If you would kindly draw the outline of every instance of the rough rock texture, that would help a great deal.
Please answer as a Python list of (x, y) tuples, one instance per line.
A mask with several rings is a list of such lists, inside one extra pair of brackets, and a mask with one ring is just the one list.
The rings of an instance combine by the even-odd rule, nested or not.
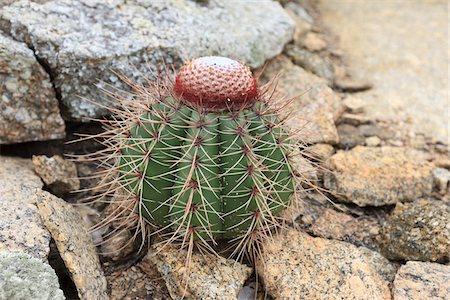
[(62, 156), (57, 155), (50, 157), (43, 155), (38, 156), (33, 156), (32, 161), (34, 165), (36, 173), (40, 176), (48, 188), (56, 195), (62, 195), (80, 188), (80, 183), (77, 174), (77, 169), (75, 163), (70, 161), (65, 160)]
[(237, 296), (245, 281), (251, 275), (252, 269), (233, 260), (210, 254), (203, 255), (195, 253), (193, 254), (188, 268), (186, 268), (186, 262), (187, 252), (172, 248), (167, 247), (161, 248), (157, 248), (155, 253), (149, 253), (151, 259), (157, 266), (158, 270), (164, 278), (172, 298), (178, 299), (184, 296), (184, 299), (236, 299)]
[(55, 242), (61, 257), (65, 264), (77, 289), (80, 299), (108, 299), (107, 292), (107, 283), (102, 271), (97, 253), (87, 229), (84, 225), (79, 213), (69, 204), (47, 192), (39, 190), (37, 192), (37, 205), (42, 219), (46, 227), (50, 232)]
[(107, 276), (107, 281), (111, 288), (110, 293), (110, 299), (143, 299), (164, 300), (171, 299), (171, 298), (164, 281), (157, 269), (150, 259), (150, 255), (146, 255), (138, 264), (128, 268), (122, 268), (113, 272)]
[(447, 299), (450, 295), (450, 266), (433, 263), (429, 263), (410, 261), (401, 267), (396, 275), (394, 283), (393, 292), (394, 300), (413, 300), (417, 299), (442, 300)]
[(318, 160), (319, 162), (323, 162), (325, 161), (335, 153), (334, 147), (328, 144), (315, 144), (305, 148), (304, 155), (311, 159)]
[(318, 54), (309, 52), (294, 45), (288, 45), (285, 51), (286, 55), (292, 58), (293, 62), (306, 70), (311, 72), (315, 74), (320, 77), (324, 78), (332, 82), (334, 78), (334, 68), (330, 59), (326, 57), (323, 57)]
[(391, 259), (431, 261), (443, 261), (450, 258), (450, 208), (447, 204), (437, 201), (420, 200), (415, 202), (406, 204), (398, 203), (382, 229), (380, 236), (380, 247), (385, 256)]
[(16, 143), (30, 141), (37, 141), (63, 138), (65, 135), (65, 128), (64, 123), (59, 113), (59, 108), (57, 100), (48, 75), (36, 59), (32, 50), (28, 49), (26, 44), (18, 42), (0, 33), (0, 135), (0, 144)]
[(30, 160), (0, 156), (0, 251), (24, 252), (42, 260), (47, 262), (47, 257), (49, 253), (50, 234), (43, 224), (38, 211), (35, 205), (36, 200), (35, 193), (35, 188), (41, 188), (43, 185), (39, 177), (34, 173), (32, 164)]
[(277, 96), (289, 98), (296, 97), (291, 106), (292, 113), (287, 125), (299, 131), (304, 142), (308, 144), (321, 143), (337, 144), (338, 140), (338, 136), (334, 122), (339, 114), (340, 108), (340, 97), (336, 94), (327, 86), (326, 81), (306, 71), (300, 67), (295, 65), (287, 58), (283, 56), (279, 56), (270, 62), (267, 66), (262, 80), (268, 81), (278, 75), (277, 82)]
[(24, 253), (17, 253), (4, 251), (0, 251), (0, 299), (23, 300), (31, 299), (42, 300), (60, 300), (65, 299), (63, 292), (59, 287), (58, 277), (53, 269), (48, 264), (44, 263), (39, 259)]
[(356, 246), (343, 242), (311, 237), (304, 233), (293, 230), (289, 230), (263, 245), (263, 253), (258, 266), (258, 270), (269, 293), (277, 299), (390, 299), (390, 293), (387, 283), (377, 271), (377, 266), (372, 265), (373, 261), (368, 259)]
[(333, 172), (324, 173), (324, 184), (327, 189), (340, 200), (354, 203), (360, 206), (379, 206), (414, 200), (420, 197), (430, 195), (432, 191), (433, 181), (432, 173), (433, 165), (426, 160), (426, 153), (407, 148), (384, 147), (378, 148), (357, 146), (349, 152), (339, 151), (329, 159), (330, 168)]
[(95, 117), (107, 112), (102, 108), (79, 98), (79, 96), (104, 104), (109, 105), (94, 84), (106, 86), (98, 81), (110, 82), (119, 87), (124, 87), (110, 70), (121, 72), (134, 79), (143, 82), (142, 73), (147, 77), (151, 76), (150, 72), (163, 70), (163, 62), (180, 66), (181, 62), (200, 56), (213, 55), (229, 56), (246, 62), (253, 67), (261, 66), (266, 59), (281, 53), (283, 46), (293, 37), (294, 23), (278, 3), (271, 1), (261, 1), (257, 4), (245, 1), (209, 1), (206, 5), (192, 1), (182, 1), (172, 0), (166, 1), (120, 0), (109, 1), (97, 0), (60, 0), (37, 4), (26, 1), (18, 1), (7, 7), (0, 14), (0, 28), (18, 40), (27, 42), (29, 46), (35, 48), (37, 56), (48, 65), (54, 75), (54, 82), (59, 91), (70, 116), (77, 119), (84, 117)]

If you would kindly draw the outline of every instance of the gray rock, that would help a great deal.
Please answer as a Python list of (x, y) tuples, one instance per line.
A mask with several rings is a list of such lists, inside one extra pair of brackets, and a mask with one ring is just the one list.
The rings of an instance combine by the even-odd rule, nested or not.
[(42, 260), (45, 262), (50, 251), (50, 234), (44, 226), (41, 219), (36, 204), (36, 189), (40, 189), (43, 185), (39, 177), (34, 173), (32, 164), (30, 160), (24, 159), (5, 157), (0, 156), (0, 251), (24, 252)]
[(412, 300), (419, 299), (442, 300), (448, 299), (450, 292), (450, 266), (443, 265), (435, 263), (428, 263), (412, 261), (408, 261), (405, 265), (401, 267), (396, 275), (393, 288), (393, 296), (394, 300)]
[(357, 127), (349, 124), (341, 124), (337, 126), (337, 131), (339, 135), (339, 148), (344, 149), (350, 149), (355, 147), (358, 145), (363, 145), (365, 141), (364, 137), (358, 129)]
[(443, 202), (435, 201), (420, 200), (413, 203), (402, 204), (398, 203), (396, 207), (384, 225), (379, 236), (381, 250), (388, 259), (398, 260), (443, 261), (449, 258), (450, 252), (450, 207)]
[(49, 76), (35, 58), (33, 51), (28, 48), (26, 44), (18, 42), (4, 35), (0, 31), (0, 83), (0, 128), (0, 144), (16, 143), (30, 141), (38, 141), (62, 138), (65, 136), (65, 128), (64, 123), (59, 113), (59, 107)]
[(432, 171), (433, 165), (427, 161), (427, 153), (408, 148), (384, 147), (368, 147), (358, 146), (349, 151), (339, 151), (329, 159), (329, 168), (334, 172), (325, 172), (324, 177), (324, 186), (341, 201), (354, 203), (360, 206), (379, 206), (397, 203), (401, 201), (410, 202), (421, 197), (431, 195), (433, 183)]
[[(199, 56), (214, 55), (229, 56), (246, 62), (253, 67), (261, 66), (265, 60), (280, 53), (283, 47), (292, 37), (294, 29), (294, 23), (278, 3), (270, 1), (261, 1), (257, 4), (244, 1), (221, 2), (211, 1), (206, 5), (192, 1), (170, 1), (120, 0), (109, 1), (95, 0), (69, 0), (49, 1), (43, 4), (38, 4), (23, 0), (3, 8), (0, 14), (0, 28), (18, 40), (24, 41), (36, 50), (36, 55), (48, 65), (54, 75), (54, 84), (60, 92), (62, 100), (72, 118), (95, 117), (106, 113), (105, 109), (93, 103), (94, 102), (109, 106), (110, 104), (95, 86), (107, 88), (106, 82), (121, 88), (127, 88), (111, 70), (121, 73), (143, 84), (146, 78), (153, 77), (151, 72), (164, 71), (163, 62), (179, 67), (182, 62)], [(90, 100), (82, 100), (80, 96)]]
[(450, 189), (450, 171), (446, 169), (442, 168), (435, 168), (433, 171), (434, 183), (435, 187), (438, 191), (440, 194), (444, 194), (449, 193)]
[(173, 299), (236, 299), (247, 278), (251, 275), (252, 269), (231, 259), (226, 259), (217, 255), (209, 254), (202, 255), (198, 253), (193, 253), (188, 266), (186, 268), (187, 251), (166, 246), (162, 248), (156, 248), (154, 252), (149, 252), (150, 260), (155, 263), (159, 271), (164, 278), (168, 289)]
[(66, 160), (61, 156), (57, 155), (50, 157), (43, 155), (33, 156), (32, 161), (34, 165), (36, 173), (40, 176), (48, 188), (56, 195), (63, 195), (72, 191), (78, 190), (80, 187), (80, 183), (77, 174), (77, 169), (74, 162)]
[(275, 96), (281, 98), (294, 99), (289, 108), (291, 116), (286, 123), (293, 129), (298, 131), (299, 137), (306, 144), (325, 143), (332, 144), (336, 144), (339, 138), (336, 129), (334, 121), (338, 117), (341, 108), (339, 95), (335, 93), (327, 85), (326, 80), (320, 78), (295, 65), (286, 56), (280, 56), (269, 62), (261, 79), (266, 82), (278, 76), (276, 86), (277, 88)]
[(329, 58), (320, 56), (319, 54), (309, 52), (294, 45), (290, 45), (286, 47), (285, 52), (293, 61), (296, 64), (320, 77), (324, 78), (331, 82), (334, 80), (334, 68)]
[(25, 253), (18, 253), (2, 251), (0, 253), (0, 299), (17, 300), (26, 300), (30, 299), (43, 300), (54, 300), (65, 299), (63, 292), (59, 287), (59, 282), (54, 270), (49, 265), (44, 263), (39, 259), (31, 256)]
[(367, 254), (359, 250), (356, 246), (343, 242), (312, 237), (306, 234), (291, 229), (269, 240), (262, 246), (263, 252), (258, 265), (258, 271), (264, 282), (267, 292), (277, 299), (390, 299), (390, 293), (387, 283), (377, 271), (377, 266), (373, 265), (374, 260), (367, 258)]

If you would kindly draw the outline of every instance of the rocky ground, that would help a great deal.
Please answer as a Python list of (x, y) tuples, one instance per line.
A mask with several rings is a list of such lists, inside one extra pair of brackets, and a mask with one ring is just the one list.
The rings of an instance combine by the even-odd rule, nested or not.
[[(181, 299), (355, 299), (450, 299), (450, 164), (448, 132), (448, 75), (444, 69), (448, 63), (445, 1), (340, 1), (286, 0), (277, 2), (227, 1), (62, 0), (0, 1), (0, 299)], [(115, 225), (95, 227), (109, 208), (103, 203), (86, 204), (78, 201), (91, 195), (83, 189), (98, 185), (98, 181), (88, 177), (96, 166), (69, 161), (68, 155), (93, 152), (98, 146), (91, 142), (65, 143), (77, 138), (76, 133), (96, 134), (103, 129), (89, 118), (105, 116), (101, 105), (111, 105), (98, 89), (112, 85), (124, 89), (117, 72), (140, 81), (143, 74), (161, 71), (164, 62), (178, 68), (184, 60), (206, 55), (228, 56), (244, 61), (258, 73), (263, 83), (278, 75), (277, 94), (293, 99), (291, 127), (298, 129), (304, 142), (303, 157), (295, 162), (296, 172), (317, 188), (299, 190), (300, 205), (285, 212), (288, 228), (263, 245), (261, 255), (255, 266), (213, 255), (193, 254), (187, 283), (183, 278), (185, 253), (171, 248), (158, 249), (147, 243), (129, 243), (133, 232), (124, 231), (107, 240)]]

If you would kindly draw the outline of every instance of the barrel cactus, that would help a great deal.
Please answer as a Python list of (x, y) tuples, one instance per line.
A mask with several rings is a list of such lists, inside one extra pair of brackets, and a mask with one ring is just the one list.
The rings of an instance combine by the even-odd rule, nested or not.
[(143, 231), (150, 225), (153, 230), (167, 236), (166, 242), (180, 241), (192, 245), (199, 242), (211, 249), (218, 240), (227, 239), (237, 243), (234, 247), (236, 254), (259, 236), (268, 236), (278, 225), (280, 212), (291, 205), (296, 184), (290, 159), (296, 147), (291, 134), (284, 127), (285, 115), (282, 103), (275, 101), (265, 89), (259, 87), (249, 68), (239, 62), (223, 57), (203, 57), (185, 63), (174, 80), (161, 80), (146, 87), (128, 81), (134, 93), (117, 93), (113, 96), (118, 100), (119, 108), (113, 108), (115, 118), (107, 121), (109, 129), (105, 143), (110, 151), (107, 161), (116, 164), (108, 170), (115, 178), (110, 184), (109, 192), (121, 194), (109, 220), (123, 221), (125, 225), (132, 223)]

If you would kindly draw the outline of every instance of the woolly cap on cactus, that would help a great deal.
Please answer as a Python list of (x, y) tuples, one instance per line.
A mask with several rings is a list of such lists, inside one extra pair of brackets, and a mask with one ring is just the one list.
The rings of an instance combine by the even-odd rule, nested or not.
[(225, 239), (232, 241), (235, 255), (249, 254), (260, 239), (271, 235), (280, 225), (279, 213), (292, 204), (296, 180), (289, 158), (298, 150), (294, 137), (285, 127), (285, 100), (276, 101), (266, 87), (259, 88), (249, 68), (239, 62), (223, 57), (202, 57), (186, 63), (179, 72), (174, 81), (163, 80), (146, 87), (122, 78), (133, 90), (132, 99), (122, 93), (109, 93), (117, 103), (118, 108), (110, 109), (116, 116), (107, 121), (107, 132), (101, 136), (106, 149), (86, 157), (96, 158), (100, 157), (104, 165), (115, 164), (98, 173), (103, 179), (102, 187), (107, 186), (108, 190), (99, 196), (113, 193), (115, 198), (108, 220), (113, 220), (117, 231), (132, 227), (145, 234), (150, 230), (166, 237), (166, 243), (180, 242), (191, 247), (199, 243), (212, 251), (218, 240)]

